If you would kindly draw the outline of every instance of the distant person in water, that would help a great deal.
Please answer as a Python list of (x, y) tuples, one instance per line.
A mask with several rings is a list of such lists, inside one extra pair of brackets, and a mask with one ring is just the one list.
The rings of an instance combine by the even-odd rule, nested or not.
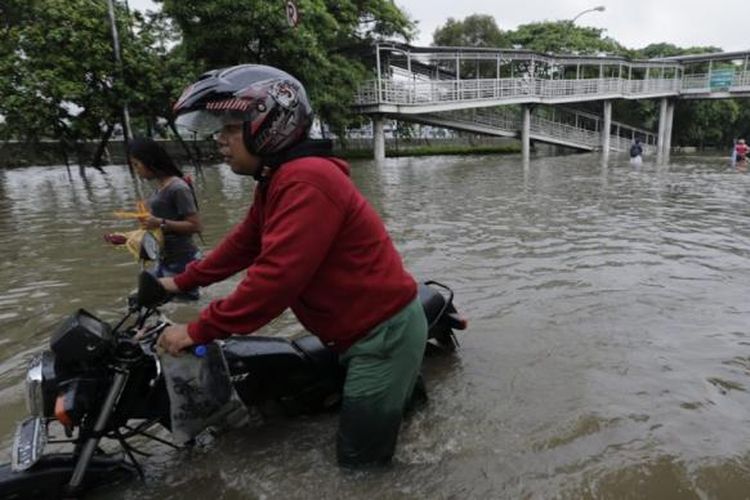
[(639, 164), (642, 162), (643, 148), (640, 139), (636, 138), (632, 144), (629, 151), (631, 163), (635, 164)]
[[(164, 148), (152, 139), (146, 138), (135, 138), (130, 142), (128, 153), (135, 171), (141, 178), (152, 181), (155, 185), (155, 190), (146, 202), (150, 215), (139, 220), (144, 229), (161, 229), (164, 236), (164, 245), (160, 256), (154, 267), (153, 274), (157, 277), (170, 277), (182, 273), (188, 264), (199, 258), (200, 253), (193, 240), (193, 235), (202, 231), (202, 222), (199, 214), (197, 200), (192, 184), (175, 164)], [(198, 289), (184, 293), (184, 298), (198, 299)]]
[(744, 162), (747, 157), (749, 151), (750, 153), (750, 147), (746, 144), (745, 139), (740, 138), (737, 142), (735, 149), (735, 162)]

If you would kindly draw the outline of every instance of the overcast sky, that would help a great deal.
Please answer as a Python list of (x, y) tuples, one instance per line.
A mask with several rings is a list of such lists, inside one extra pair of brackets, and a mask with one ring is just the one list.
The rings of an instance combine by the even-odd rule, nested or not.
[[(474, 13), (492, 15), (502, 31), (514, 29), (519, 25), (537, 21), (570, 19), (582, 11), (600, 5), (606, 6), (605, 12), (589, 12), (578, 19), (577, 24), (603, 28), (606, 34), (629, 48), (640, 48), (652, 43), (667, 42), (681, 47), (710, 45), (719, 47), (726, 51), (750, 50), (750, 22), (744, 19), (749, 4), (735, 0), (631, 0), (627, 1), (592, 0), (522, 0), (518, 1), (500, 0), (396, 0), (397, 4), (405, 10), (418, 24), (420, 32), (414, 45), (427, 45), (431, 43), (434, 30), (445, 23), (449, 16), (459, 20)], [(129, 0), (130, 6), (136, 8), (156, 8), (150, 0)]]

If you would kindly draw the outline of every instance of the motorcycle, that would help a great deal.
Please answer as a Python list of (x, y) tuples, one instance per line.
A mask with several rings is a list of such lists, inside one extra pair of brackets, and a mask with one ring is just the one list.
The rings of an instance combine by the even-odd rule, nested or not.
[[(65, 320), (52, 335), (48, 349), (30, 359), (26, 377), (26, 401), (30, 416), (18, 425), (11, 454), (11, 463), (0, 466), (0, 499), (77, 497), (94, 488), (145, 475), (135, 456), (142, 453), (130, 441), (138, 436), (170, 446), (177, 445), (154, 434), (152, 428), (160, 425), (175, 435), (182, 421), (175, 417), (176, 411), (191, 407), (203, 411), (206, 405), (188, 395), (188, 401), (174, 402), (186, 392), (164, 373), (166, 358), (209, 366), (212, 380), (219, 383), (219, 389), (206, 392), (223, 394), (219, 406), (234, 399), (244, 409), (261, 409), (270, 402), (288, 415), (312, 413), (336, 409), (345, 375), (336, 355), (316, 337), (308, 334), (296, 339), (253, 335), (237, 336), (194, 348), (193, 352), (177, 358), (159, 355), (155, 348), (159, 334), (170, 324), (159, 308), (172, 298), (151, 274), (142, 270), (136, 294), (129, 297), (127, 312), (114, 327), (81, 308)], [(426, 352), (453, 352), (458, 346), (454, 331), (466, 329), (466, 322), (455, 309), (452, 289), (434, 280), (419, 285), (419, 297), (428, 320), (429, 329)], [(187, 415), (189, 438), (210, 422)], [(58, 439), (49, 431), (53, 424), (64, 429), (65, 439)], [(118, 448), (113, 452), (106, 452), (101, 448), (105, 442)], [(44, 452), (50, 447), (62, 447), (64, 451)]]

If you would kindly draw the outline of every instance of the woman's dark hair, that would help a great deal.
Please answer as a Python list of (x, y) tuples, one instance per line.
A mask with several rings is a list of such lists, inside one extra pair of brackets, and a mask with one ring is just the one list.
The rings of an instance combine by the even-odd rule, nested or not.
[(164, 148), (152, 139), (141, 137), (137, 137), (129, 141), (128, 150), (129, 156), (138, 160), (142, 163), (158, 177), (176, 176), (182, 178), (183, 173), (176, 165)]
[(172, 159), (163, 147), (152, 139), (143, 137), (135, 137), (129, 141), (128, 148), (128, 155), (140, 161), (158, 177), (163, 177), (176, 176), (185, 180), (189, 187), (193, 196), (197, 209), (199, 209), (197, 197), (193, 185), (192, 181), (189, 177), (185, 177), (182, 171), (176, 165)]

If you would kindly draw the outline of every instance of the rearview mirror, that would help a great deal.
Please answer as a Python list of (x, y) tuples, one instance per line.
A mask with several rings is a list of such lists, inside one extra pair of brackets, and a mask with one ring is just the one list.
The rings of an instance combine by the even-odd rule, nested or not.
[(140, 251), (140, 259), (144, 261), (156, 261), (159, 257), (159, 248), (160, 246), (158, 241), (152, 233), (147, 231), (143, 235), (141, 242)]
[(169, 301), (171, 295), (167, 291), (153, 275), (146, 271), (142, 271), (139, 276), (137, 298), (137, 304), (142, 307), (153, 308), (163, 304)]

